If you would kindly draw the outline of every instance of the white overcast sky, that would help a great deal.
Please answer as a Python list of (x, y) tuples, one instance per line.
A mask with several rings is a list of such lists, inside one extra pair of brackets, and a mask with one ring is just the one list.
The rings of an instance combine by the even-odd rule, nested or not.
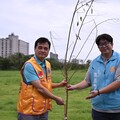
[[(4, 38), (8, 37), (9, 34), (14, 33), (14, 34), (19, 36), (19, 39), (29, 42), (30, 46), (30, 51), (29, 49), (30, 54), (34, 54), (34, 43), (37, 38), (42, 37), (46, 37), (50, 40), (50, 30), (52, 33), (52, 38), (55, 48), (56, 51), (59, 56), (59, 59), (64, 58), (65, 54), (67, 40), (70, 23), (74, 8), (76, 4), (77, 0), (0, 0), (0, 38)], [(107, 19), (116, 18), (120, 19), (120, 0), (95, 0), (94, 4), (93, 5), (93, 11), (95, 22), (98, 23)], [(114, 50), (118, 52), (120, 52), (120, 21), (115, 21), (111, 20), (113, 21), (108, 21), (100, 25), (97, 29), (99, 34), (103, 33), (107, 33), (111, 35), (114, 39)], [(78, 57), (80, 59), (84, 59), (87, 55), (92, 42), (94, 42), (95, 38), (95, 32), (92, 33), (91, 41), (88, 41), (86, 45), (81, 53)], [(101, 53), (99, 51), (96, 46), (97, 45), (95, 45), (88, 59), (92, 59)], [(87, 29), (83, 30), (83, 31), (82, 35), (85, 36), (83, 37), (88, 36), (89, 26), (85, 25)], [(77, 43), (79, 44), (77, 49), (75, 53), (73, 53), (73, 58), (76, 57), (77, 52), (78, 52), (78, 49), (82, 43)], [(53, 46), (50, 52), (54, 52)], [(74, 40), (70, 42), (70, 43), (72, 47), (72, 44)]]

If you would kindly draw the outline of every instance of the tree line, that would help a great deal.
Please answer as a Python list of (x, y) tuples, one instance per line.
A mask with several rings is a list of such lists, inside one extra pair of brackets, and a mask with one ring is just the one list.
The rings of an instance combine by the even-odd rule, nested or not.
[[(5, 58), (1, 57), (0, 58), (0, 70), (20, 70), (23, 64), (29, 59), (33, 56), (33, 54), (31, 55), (25, 55), (21, 53), (17, 53), (15, 54), (14, 54), (10, 56)], [(62, 63), (57, 60), (53, 58), (47, 58), (47, 60), (51, 63), (51, 67), (53, 70), (57, 70), (65, 68), (64, 67), (64, 63)], [(68, 66), (70, 70), (79, 69), (84, 69), (88, 68), (88, 67), (90, 63), (89, 62), (91, 61), (87, 60), (89, 61), (85, 63), (87, 64), (82, 64), (74, 63), (72, 62), (68, 64)]]

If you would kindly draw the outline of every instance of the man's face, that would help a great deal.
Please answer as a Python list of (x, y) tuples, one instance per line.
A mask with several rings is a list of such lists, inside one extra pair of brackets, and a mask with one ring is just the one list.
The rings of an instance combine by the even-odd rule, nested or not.
[(43, 62), (46, 57), (48, 56), (49, 50), (49, 45), (46, 41), (46, 43), (38, 43), (35, 49), (34, 48), (35, 54), (39, 59), (39, 60)]
[(98, 47), (102, 54), (109, 54), (110, 53), (111, 54), (113, 46), (113, 44), (104, 39), (101, 39), (99, 43)]

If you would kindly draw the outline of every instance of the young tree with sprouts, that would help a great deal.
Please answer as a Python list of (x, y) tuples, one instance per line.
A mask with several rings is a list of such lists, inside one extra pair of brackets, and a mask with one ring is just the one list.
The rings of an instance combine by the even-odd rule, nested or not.
[[(94, 12), (93, 7), (94, 0), (78, 0), (75, 7), (72, 17), (72, 19), (71, 21), (68, 35), (67, 44), (65, 56), (64, 71), (64, 76), (67, 81), (68, 85), (70, 82), (70, 80), (74, 74), (75, 74), (76, 70), (71, 74), (69, 74), (69, 69), (70, 71), (71, 66), (69, 66), (69, 64), (71, 61), (73, 55), (75, 56), (74, 60), (75, 58), (76, 60), (82, 51), (84, 47), (85, 49), (87, 45), (86, 55), (84, 60), (82, 61), (84, 62), (86, 61), (93, 48), (95, 43), (95, 39), (98, 33), (98, 31), (97, 27), (103, 23), (104, 23), (111, 20), (113, 21), (119, 20), (117, 19), (110, 19), (104, 20), (96, 24), (96, 22), (93, 13)], [(67, 114), (68, 112), (68, 91), (66, 88), (66, 102), (64, 112), (64, 120), (68, 120)], [(89, 48), (87, 42), (89, 42), (90, 43)], [(73, 53), (77, 53), (76, 55)], [(85, 28), (86, 26), (87, 30)], [(72, 42), (72, 46), (71, 44)]]
[[(74, 73), (70, 76), (68, 74), (69, 68), (68, 64), (70, 63), (71, 59), (77, 45), (77, 43), (80, 39), (81, 41), (81, 36), (80, 36), (82, 29), (83, 26), (85, 22), (88, 15), (93, 13), (93, 10), (92, 5), (94, 1), (95, 0), (88, 0), (90, 1), (84, 0), (82, 1), (78, 0), (74, 10), (70, 26), (68, 36), (66, 51), (65, 57), (64, 70), (64, 74), (65, 78), (69, 84), (69, 82)], [(69, 58), (68, 57), (69, 50), (71, 39), (72, 30), (75, 26), (74, 25), (75, 20), (76, 22), (76, 18), (77, 16), (77, 20), (76, 24), (77, 30), (75, 34), (74, 33), (75, 37), (75, 40), (73, 44), (73, 47), (70, 52), (71, 52)], [(64, 120), (67, 120), (68, 119), (67, 115), (68, 111), (68, 91), (66, 88), (66, 102), (64, 112)], [(83, 45), (80, 50), (80, 51), (78, 50), (79, 51), (77, 56), (74, 58), (77, 59), (77, 58), (80, 53), (83, 47), (84, 47), (85, 41)], [(90, 35), (89, 35), (87, 39), (88, 39)]]

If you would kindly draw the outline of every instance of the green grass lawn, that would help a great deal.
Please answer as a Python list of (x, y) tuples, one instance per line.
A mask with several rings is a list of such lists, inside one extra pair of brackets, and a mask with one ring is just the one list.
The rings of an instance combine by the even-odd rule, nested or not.
[[(17, 114), (16, 107), (19, 90), (20, 80), (21, 79), (20, 72), (18, 71), (0, 71), (0, 119), (3, 120), (16, 120)], [(70, 91), (69, 93), (68, 112), (68, 120), (91, 120), (91, 107), (90, 100), (85, 100), (86, 95), (87, 96), (90, 89), (85, 89), (87, 90), (77, 91)], [(64, 106), (58, 106), (53, 100), (53, 107), (52, 111), (49, 112), (49, 120), (64, 120)], [(71, 79), (70, 82), (70, 84), (74, 84), (79, 82), (84, 78), (86, 71), (80, 71), (77, 71)], [(52, 71), (52, 74), (53, 82), (60, 82), (63, 78), (62, 72), (60, 71)], [(56, 88), (58, 89), (53, 89), (53, 93), (63, 98), (65, 102), (65, 88)], [(70, 71), (69, 73), (69, 77), (71, 76), (73, 71)]]

